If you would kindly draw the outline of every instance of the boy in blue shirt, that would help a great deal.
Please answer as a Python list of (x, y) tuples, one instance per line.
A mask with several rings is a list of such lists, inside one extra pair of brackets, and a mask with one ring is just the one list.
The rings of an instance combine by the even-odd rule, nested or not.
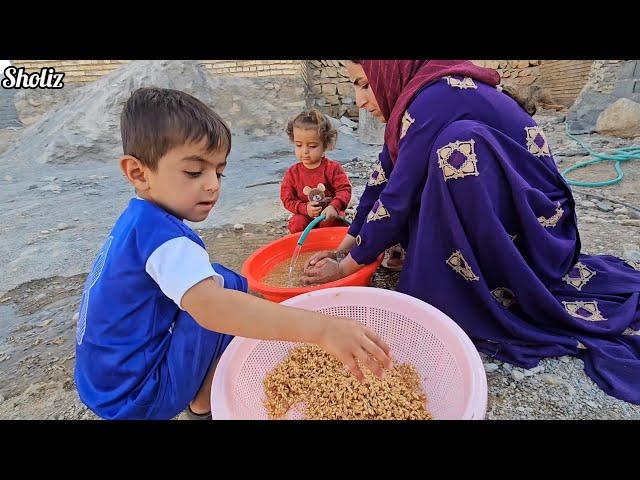
[(199, 100), (183, 92), (158, 88), (142, 88), (132, 93), (121, 114), (121, 131), (124, 155), (120, 159), (121, 172), (135, 188), (136, 195), (116, 222), (94, 263), (84, 287), (77, 329), (75, 381), (81, 399), (95, 414), (107, 419), (171, 419), (186, 408), (191, 417), (210, 418), (210, 389), (216, 362), (234, 335), (253, 338), (315, 343), (334, 355), (360, 380), (364, 377), (355, 360), (381, 376), (383, 367), (390, 368), (389, 348), (377, 335), (356, 321), (283, 306), (247, 294), (247, 284), (244, 278), (219, 264), (211, 264), (202, 239), (182, 221), (200, 222), (206, 219), (219, 197), (222, 177), (231, 145), (231, 132), (217, 114)]

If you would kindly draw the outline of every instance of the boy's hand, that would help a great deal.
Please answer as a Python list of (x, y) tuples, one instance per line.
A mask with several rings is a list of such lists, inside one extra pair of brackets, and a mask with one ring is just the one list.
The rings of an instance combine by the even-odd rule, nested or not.
[(357, 358), (361, 366), (365, 366), (379, 378), (383, 376), (383, 368), (390, 369), (393, 365), (389, 354), (390, 348), (378, 335), (359, 322), (354, 320), (338, 317), (323, 316), (328, 319), (318, 342), (319, 346), (342, 362), (345, 366), (360, 382), (364, 381), (364, 374), (355, 362)]
[(335, 219), (339, 216), (337, 211), (333, 206), (329, 205), (322, 212), (326, 217), (325, 221), (330, 221)]
[(307, 212), (310, 218), (315, 218), (319, 216), (322, 209), (316, 202), (309, 202), (307, 205)]

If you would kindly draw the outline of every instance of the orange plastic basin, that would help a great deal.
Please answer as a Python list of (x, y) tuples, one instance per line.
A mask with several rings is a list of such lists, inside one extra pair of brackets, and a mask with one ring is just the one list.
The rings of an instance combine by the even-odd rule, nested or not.
[[(251, 289), (265, 298), (278, 303), (295, 296), (312, 291), (326, 288), (346, 286), (369, 286), (373, 275), (383, 259), (382, 253), (374, 263), (365, 266), (355, 273), (335, 281), (317, 285), (291, 288), (275, 287), (264, 284), (262, 280), (274, 267), (282, 262), (291, 258), (301, 233), (288, 235), (264, 246), (254, 252), (244, 263), (242, 269), (242, 275), (246, 277)], [(332, 250), (336, 249), (347, 233), (348, 227), (326, 227), (311, 230), (304, 242), (300, 254), (311, 251)]]

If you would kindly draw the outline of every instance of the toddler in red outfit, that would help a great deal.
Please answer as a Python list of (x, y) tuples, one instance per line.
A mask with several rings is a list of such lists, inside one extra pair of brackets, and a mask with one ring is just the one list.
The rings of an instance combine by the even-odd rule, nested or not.
[(327, 219), (320, 223), (319, 227), (345, 225), (336, 217), (345, 215), (344, 211), (347, 207), (351, 198), (352, 187), (346, 173), (340, 164), (326, 157), (324, 152), (334, 147), (338, 132), (331, 124), (328, 118), (315, 108), (300, 114), (288, 123), (286, 131), (295, 148), (295, 155), (298, 162), (288, 169), (281, 184), (281, 199), (285, 208), (293, 214), (288, 225), (290, 233), (296, 233), (304, 230), (312, 220), (320, 215), (325, 215)]

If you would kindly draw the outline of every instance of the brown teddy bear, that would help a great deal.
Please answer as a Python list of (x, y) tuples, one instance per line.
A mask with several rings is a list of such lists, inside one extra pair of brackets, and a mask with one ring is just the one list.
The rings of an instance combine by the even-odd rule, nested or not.
[(328, 206), (332, 199), (332, 197), (326, 197), (324, 193), (326, 189), (323, 183), (319, 183), (316, 188), (312, 188), (308, 186), (304, 186), (303, 193), (308, 196), (309, 201), (314, 203), (318, 206), (325, 208)]

